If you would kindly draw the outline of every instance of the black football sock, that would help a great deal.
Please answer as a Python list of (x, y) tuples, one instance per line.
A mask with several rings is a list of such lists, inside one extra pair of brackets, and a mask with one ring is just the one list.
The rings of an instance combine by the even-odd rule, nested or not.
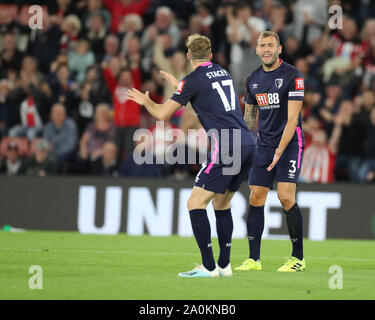
[(248, 257), (256, 261), (260, 259), (260, 255), (261, 239), (264, 228), (264, 206), (255, 206), (249, 205), (247, 221), (247, 231), (249, 243), (249, 247), (250, 253)]
[(211, 271), (215, 269), (215, 263), (213, 255), (211, 239), (211, 231), (210, 224), (208, 218), (206, 209), (197, 209), (189, 211), (192, 227), (193, 232), (198, 245), (200, 249), (202, 258), (202, 262), (205, 268)]
[(233, 221), (231, 213), (231, 209), (227, 209), (225, 210), (215, 210), (216, 221), (218, 240), (220, 248), (220, 253), (219, 257), (218, 262), (219, 267), (224, 268), (229, 264), (230, 260), (231, 242), (233, 230)]
[(296, 202), (293, 207), (287, 211), (288, 210), (283, 210), (286, 215), (287, 224), (291, 241), (293, 248), (292, 252), (292, 256), (297, 258), (302, 261), (303, 257), (303, 224), (302, 215), (298, 206)]

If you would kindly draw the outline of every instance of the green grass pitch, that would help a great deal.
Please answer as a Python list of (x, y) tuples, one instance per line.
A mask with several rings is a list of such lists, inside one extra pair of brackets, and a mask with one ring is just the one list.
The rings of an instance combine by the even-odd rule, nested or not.
[[(275, 271), (290, 253), (292, 244), (286, 240), (262, 240), (262, 257), (263, 271), (235, 272), (233, 278), (199, 279), (186, 279), (177, 277), (177, 272), (186, 271), (194, 267), (194, 262), (200, 262), (200, 255), (194, 238), (144, 236), (140, 237), (129, 236), (122, 234), (114, 236), (84, 235), (72, 232), (44, 232), (28, 231), (24, 233), (0, 232), (0, 299), (168, 299), (186, 300), (193, 299), (246, 299), (375, 299), (375, 241), (343, 240), (329, 240), (321, 242), (304, 241), (307, 270), (299, 273), (279, 273)], [(247, 239), (232, 241), (232, 266), (238, 266), (247, 256), (248, 250)], [(30, 290), (29, 285), (29, 267), (37, 264), (43, 269), (43, 289)], [(331, 290), (328, 285), (330, 277), (334, 275), (328, 272), (331, 265), (339, 265), (343, 271), (343, 289)], [(218, 254), (217, 239), (213, 239), (214, 254)]]

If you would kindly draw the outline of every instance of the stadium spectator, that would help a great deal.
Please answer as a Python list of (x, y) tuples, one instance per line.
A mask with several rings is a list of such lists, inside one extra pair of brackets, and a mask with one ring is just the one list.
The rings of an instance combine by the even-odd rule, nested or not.
[[(215, 59), (219, 64), (225, 68), (228, 68), (229, 54), (230, 50), (230, 46), (228, 42), (227, 37), (222, 35), (226, 34), (227, 22), (227, 17), (228, 11), (232, 11), (233, 5), (229, 2), (220, 2), (217, 8), (215, 17), (211, 27), (212, 30), (216, 30), (211, 34), (212, 44), (212, 51)], [(193, 29), (191, 34), (194, 34)]]
[(39, 89), (37, 80), (31, 76), (33, 75), (25, 72), (27, 71), (22, 71), (19, 78), (17, 80), (17, 87), (10, 93), (8, 103), (8, 119), (9, 135), (12, 137), (25, 136), (31, 141), (41, 133), (44, 124), (48, 119), (49, 107), (49, 102), (45, 94)]
[(103, 60), (101, 61), (108, 62), (114, 57), (118, 57), (117, 56), (119, 53), (120, 44), (119, 46), (119, 40), (114, 34), (110, 34), (105, 38), (104, 45), (104, 51), (105, 49)]
[(97, 160), (93, 162), (92, 167), (92, 174), (101, 176), (105, 176), (120, 177), (120, 164), (118, 161), (118, 154), (117, 156), (118, 151), (115, 143), (108, 141), (103, 146), (103, 152), (102, 156), (97, 159)]
[(93, 53), (90, 49), (89, 42), (84, 39), (80, 39), (77, 43), (76, 48), (74, 52), (68, 52), (68, 64), (70, 72), (73, 74), (76, 81), (81, 84), (85, 79), (85, 72), (88, 67), (93, 65), (95, 61), (95, 57)]
[(4, 79), (0, 80), (0, 142), (2, 138), (2, 137), (6, 135), (7, 133), (8, 113), (8, 105), (9, 101), (8, 97), (10, 90), (11, 92), (10, 86), (8, 80)]
[(365, 133), (366, 126), (361, 120), (358, 114), (354, 114), (354, 103), (349, 100), (344, 100), (340, 105), (338, 115), (342, 120), (343, 125), (342, 134), (339, 143), (339, 147), (336, 168), (336, 179), (341, 180), (358, 181), (358, 170), (361, 163), (361, 157), (363, 156), (364, 142), (366, 131)]
[[(168, 36), (164, 35), (159, 35), (156, 40), (154, 47), (153, 60), (154, 64), (161, 70), (168, 73), (172, 74), (176, 79), (181, 79), (192, 71), (191, 66), (188, 62), (186, 58), (185, 53), (178, 51), (174, 52), (172, 56), (169, 58), (166, 57), (165, 52), (166, 43), (168, 40)], [(165, 101), (174, 94), (175, 88), (169, 85), (166, 80), (164, 83), (163, 98), (164, 102)], [(171, 121), (176, 125), (179, 125), (181, 115), (183, 114), (183, 110), (178, 110), (173, 117)]]
[(93, 26), (92, 19), (92, 17), (96, 17), (100, 16), (105, 30), (109, 30), (111, 19), (111, 15), (107, 9), (103, 6), (103, 1), (101, 0), (88, 0), (87, 2), (87, 6), (85, 11), (83, 14), (83, 20), (84, 26), (87, 30), (91, 30)]
[(228, 11), (227, 16), (228, 25), (226, 30), (227, 38), (231, 45), (230, 62), (230, 68), (236, 90), (240, 93), (244, 93), (244, 82), (248, 73), (253, 71), (260, 65), (255, 50), (257, 37), (260, 33), (265, 30), (266, 26), (262, 20), (252, 16), (251, 7), (246, 3), (240, 3), (236, 8), (235, 12)]
[(293, 65), (295, 64), (295, 61), (303, 55), (300, 45), (300, 43), (295, 37), (291, 36), (286, 39), (284, 44), (283, 49), (281, 56), (284, 61)]
[(138, 37), (134, 35), (134, 36), (129, 37), (127, 42), (126, 43), (126, 48), (121, 55), (127, 60), (131, 68), (141, 68), (141, 50), (140, 41)]
[(48, 2), (48, 11), (51, 15), (61, 19), (67, 16), (68, 15), (77, 13), (77, 9), (74, 3), (78, 1), (66, 0), (53, 0)]
[(100, 72), (99, 68), (95, 65), (94, 65), (86, 69), (86, 73), (85, 84), (89, 84), (91, 88), (90, 95), (95, 103), (95, 104), (101, 102), (111, 102), (111, 97), (102, 75)]
[(141, 116), (140, 106), (126, 97), (126, 94), (129, 89), (133, 87), (140, 89), (141, 87), (141, 73), (138, 65), (133, 64), (131, 69), (122, 69), (119, 74), (117, 80), (112, 73), (111, 67), (105, 68), (103, 71), (104, 78), (111, 93), (114, 107), (115, 142), (118, 149), (119, 160), (123, 160), (125, 155), (127, 155), (132, 151), (133, 141), (133, 134), (140, 126), (140, 114)]
[(366, 22), (363, 28), (363, 36), (368, 42), (368, 48), (365, 56), (364, 63), (364, 71), (365, 73), (363, 77), (363, 82), (365, 87), (370, 90), (375, 91), (375, 18), (366, 21)]
[(89, 172), (92, 167), (92, 163), (96, 161), (97, 159), (103, 155), (103, 147), (106, 142), (113, 140), (114, 136), (114, 128), (112, 124), (112, 119), (111, 112), (109, 108), (106, 104), (100, 104), (96, 107), (95, 114), (95, 118), (93, 123), (89, 124), (82, 136), (80, 140), (79, 147), (78, 167), (78, 171), (83, 174)]
[(297, 0), (295, 4), (293, 18), (293, 24), (291, 25), (293, 34), (301, 44), (303, 46), (307, 45), (311, 46), (314, 40), (322, 35), (322, 31), (327, 23), (328, 15), (327, 1), (323, 0), (316, 0), (312, 1), (308, 0)]
[(334, 116), (337, 112), (339, 108), (340, 100), (342, 89), (336, 80), (332, 79), (325, 87), (325, 95), (323, 95), (321, 105), (319, 108), (319, 114), (324, 123), (325, 128), (326, 132), (328, 130), (326, 127), (332, 124)]
[(54, 175), (58, 174), (59, 170), (59, 163), (57, 159), (51, 151), (51, 146), (48, 141), (42, 139), (35, 143), (35, 151), (33, 156), (31, 160), (25, 164), (25, 171), (27, 175), (33, 176), (46, 177), (44, 176)]
[(322, 124), (321, 123), (316, 115), (310, 115), (309, 117), (305, 118), (303, 116), (303, 129), (305, 137), (305, 145), (307, 146), (311, 144), (312, 138), (313, 133), (318, 130), (322, 128)]
[(53, 105), (51, 112), (51, 121), (48, 122), (45, 127), (44, 130), (43, 138), (52, 144), (54, 152), (60, 161), (63, 165), (73, 160), (75, 156), (75, 150), (77, 142), (77, 130), (75, 122), (71, 119), (67, 118), (65, 106), (61, 103), (57, 103)]
[(359, 36), (358, 27), (353, 19), (347, 16), (343, 18), (343, 28), (333, 33), (331, 39), (334, 57), (326, 61), (324, 65), (324, 81), (327, 83), (333, 74), (340, 77), (342, 84), (347, 84), (353, 75), (353, 74), (356, 69), (361, 67), (365, 53), (367, 49), (368, 43)]
[(22, 62), (24, 55), (22, 52), (17, 49), (17, 44), (14, 35), (10, 33), (9, 33), (4, 36), (3, 41), (3, 49), (0, 54), (2, 67), (6, 70), (10, 69), (15, 71), (19, 71), (21, 67)]
[(361, 165), (358, 173), (360, 182), (375, 182), (375, 107), (373, 107), (370, 113), (369, 123), (367, 127), (367, 134), (365, 152), (365, 159)]
[(327, 135), (325, 131), (321, 129), (314, 130), (311, 135), (312, 136), (311, 143), (305, 147), (304, 158), (299, 179), (301, 182), (312, 183), (312, 182), (325, 184), (334, 182), (335, 176), (335, 168), (338, 149), (338, 146), (342, 131), (342, 116), (336, 116), (334, 122), (334, 127), (331, 135), (329, 139), (327, 139)]
[(65, 53), (73, 52), (77, 46), (79, 35), (81, 31), (82, 27), (80, 19), (75, 15), (69, 15), (65, 17), (63, 22), (61, 26), (61, 29), (63, 32), (60, 42), (60, 52)]
[(361, 118), (364, 123), (369, 122), (370, 118), (370, 114), (372, 110), (375, 106), (375, 94), (374, 92), (369, 90), (365, 90), (360, 97), (359, 102), (358, 100), (359, 106), (357, 113), (359, 113), (359, 114)]
[(78, 101), (77, 120), (77, 124), (80, 137), (85, 130), (88, 123), (93, 119), (95, 110), (95, 106), (99, 103), (112, 103), (111, 96), (102, 76), (97, 66), (93, 65), (86, 70), (86, 78), (79, 91)]
[(20, 73), (24, 72), (29, 75), (35, 84), (40, 84), (44, 82), (44, 75), (38, 70), (37, 61), (31, 56), (25, 56), (22, 61), (22, 63)]
[(201, 22), (201, 26), (199, 31), (196, 33), (201, 33), (207, 35), (207, 36), (211, 36), (211, 26), (214, 20), (214, 19), (211, 13), (211, 9), (208, 3), (200, 1), (197, 5), (197, 14)]
[(173, 20), (173, 13), (169, 7), (162, 6), (157, 8), (155, 15), (155, 21), (150, 25), (145, 30), (141, 39), (141, 46), (144, 51), (144, 55), (149, 58), (152, 57), (153, 50), (153, 46), (159, 34), (167, 34), (170, 36), (171, 46), (172, 49), (176, 49), (180, 42), (181, 38), (181, 34), (179, 29), (176, 24)]
[(27, 53), (32, 56), (36, 58), (40, 71), (46, 74), (49, 72), (51, 63), (54, 61), (60, 52), (60, 41), (62, 34), (62, 32), (58, 24), (54, 22), (48, 14), (43, 14), (43, 29), (40, 30), (36, 29), (31, 30), (28, 44)]
[(103, 17), (98, 13), (91, 15), (88, 22), (88, 26), (86, 34), (87, 39), (90, 43), (91, 49), (95, 57), (95, 62), (100, 63), (103, 59), (105, 51), (104, 50), (104, 40), (107, 34), (107, 30), (104, 24)]
[(135, 36), (139, 38), (141, 37), (143, 30), (143, 23), (142, 19), (139, 15), (135, 14), (129, 14), (123, 18), (122, 22), (119, 28), (119, 36), (121, 39), (121, 52), (126, 53), (128, 49), (128, 44), (129, 40), (133, 38)]
[(0, 167), (0, 173), (5, 174), (9, 176), (25, 174), (25, 160), (20, 156), (18, 147), (16, 142), (13, 141), (8, 144), (6, 155), (5, 158), (1, 160)]
[(112, 14), (111, 25), (111, 32), (117, 33), (122, 17), (133, 13), (137, 14), (141, 16), (146, 12), (150, 4), (151, 0), (141, 0), (137, 1), (133, 0), (122, 0), (118, 1), (114, 0), (104, 0), (104, 4)]
[(67, 112), (70, 117), (75, 118), (77, 110), (76, 109), (76, 105), (77, 101), (75, 91), (78, 86), (71, 78), (68, 65), (64, 63), (58, 65), (56, 71), (49, 74), (48, 79), (49, 85), (51, 90), (52, 98), (52, 102), (55, 103), (59, 102), (67, 106)]

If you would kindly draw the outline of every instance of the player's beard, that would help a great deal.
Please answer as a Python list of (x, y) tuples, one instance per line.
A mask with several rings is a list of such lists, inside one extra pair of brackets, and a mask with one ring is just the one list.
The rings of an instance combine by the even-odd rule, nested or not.
[(278, 58), (278, 54), (276, 51), (272, 56), (271, 61), (267, 63), (264, 62), (264, 58), (263, 60), (263, 64), (268, 68), (271, 68), (276, 62)]

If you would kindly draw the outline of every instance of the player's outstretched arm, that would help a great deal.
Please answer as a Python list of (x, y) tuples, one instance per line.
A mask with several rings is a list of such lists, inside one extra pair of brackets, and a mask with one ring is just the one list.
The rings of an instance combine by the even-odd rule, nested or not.
[(298, 100), (288, 100), (288, 120), (283, 132), (278, 148), (275, 150), (275, 154), (273, 160), (273, 161), (267, 169), (269, 172), (274, 167), (280, 158), (285, 149), (293, 137), (295, 133), (298, 122), (298, 120), (302, 105), (303, 102)]
[(163, 104), (158, 104), (153, 101), (149, 96), (148, 90), (145, 94), (138, 90), (134, 88), (127, 91), (127, 97), (131, 100), (141, 105), (145, 106), (149, 113), (158, 120), (166, 120), (170, 118), (181, 106), (179, 103), (170, 99)]
[(178, 86), (179, 82), (173, 75), (167, 72), (161, 70), (160, 73), (164, 79), (166, 79), (170, 85), (170, 86), (176, 90)]
[(257, 111), (258, 109), (256, 105), (246, 103), (245, 106), (244, 118), (245, 122), (250, 130), (254, 130), (257, 118)]

